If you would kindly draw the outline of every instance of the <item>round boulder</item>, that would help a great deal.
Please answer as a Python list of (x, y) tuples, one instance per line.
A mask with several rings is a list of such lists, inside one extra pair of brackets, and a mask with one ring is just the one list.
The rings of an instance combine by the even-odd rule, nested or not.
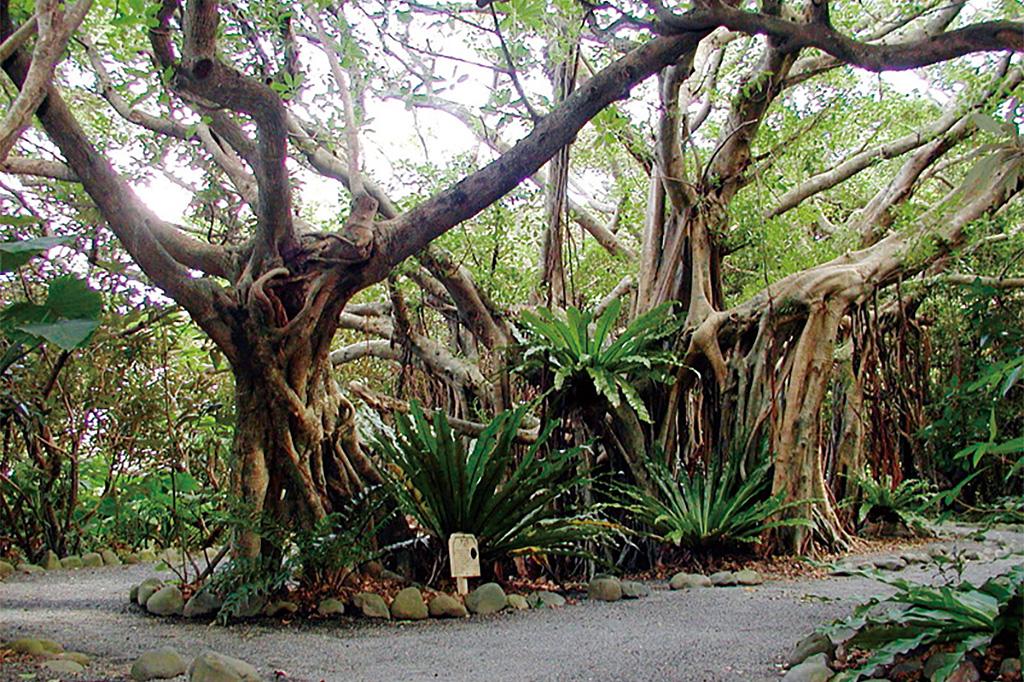
[(184, 606), (182, 615), (187, 618), (194, 618), (212, 615), (217, 613), (220, 609), (223, 603), (220, 597), (215, 594), (209, 589), (204, 588), (196, 592), (188, 601)]
[(104, 562), (102, 557), (99, 553), (89, 552), (81, 556), (82, 566), (88, 568), (98, 568), (103, 566)]
[(436, 618), (463, 618), (468, 616), (468, 611), (461, 601), (447, 594), (438, 594), (429, 603), (429, 615)]
[(148, 578), (137, 586), (135, 600), (140, 607), (145, 607), (147, 602), (150, 597), (163, 587), (163, 582), (157, 578)]
[(709, 578), (712, 585), (717, 587), (730, 586), (735, 586), (737, 582), (736, 574), (729, 571), (720, 571), (710, 575)]
[(588, 586), (588, 599), (610, 602), (617, 601), (622, 599), (622, 587), (620, 581), (615, 578), (602, 577), (591, 580)]
[(736, 581), (739, 585), (750, 586), (760, 585), (764, 583), (764, 579), (759, 572), (751, 569), (745, 569), (734, 573)]
[(61, 562), (56, 553), (51, 550), (48, 550), (42, 562), (42, 566), (46, 571), (61, 569), (62, 567)]
[(122, 565), (122, 561), (114, 551), (110, 549), (103, 549), (100, 553), (104, 565), (109, 566), (117, 566)]
[(161, 587), (146, 600), (146, 610), (155, 615), (162, 616), (183, 615), (184, 599), (181, 591), (177, 586), (171, 585)]
[(354, 596), (352, 601), (354, 606), (359, 609), (364, 617), (375, 618), (390, 619), (391, 615), (389, 609), (381, 596), (374, 593), (364, 592)]
[(507, 597), (500, 585), (491, 581), (480, 586), (467, 595), (465, 604), (468, 610), (472, 613), (480, 615), (487, 615), (499, 612), (507, 606)]
[(636, 599), (646, 597), (650, 595), (650, 588), (642, 582), (625, 580), (621, 581), (622, 595), (622, 599)]
[(15, 572), (15, 566), (5, 561), (0, 560), (0, 580), (5, 579), (11, 575)]
[(189, 682), (260, 682), (259, 674), (253, 666), (241, 660), (210, 651), (205, 651), (195, 658), (188, 670)]
[(317, 611), (321, 615), (327, 617), (335, 617), (343, 615), (345, 611), (344, 601), (334, 598), (326, 598), (319, 603)]
[(76, 555), (71, 555), (60, 559), (63, 568), (68, 569), (79, 569), (83, 567), (83, 562), (82, 558)]
[(422, 620), (428, 618), (428, 609), (419, 590), (415, 587), (408, 587), (398, 592), (392, 603), (390, 609), (391, 616), (396, 619), (403, 620)]
[(61, 675), (77, 675), (85, 672), (85, 667), (78, 663), (72, 660), (55, 659), (44, 662), (41, 667), (50, 673)]
[(178, 652), (168, 646), (157, 650), (143, 653), (134, 663), (131, 669), (131, 677), (135, 680), (142, 682), (155, 679), (169, 679), (185, 674), (188, 665)]
[(509, 594), (507, 597), (507, 604), (509, 608), (516, 610), (528, 610), (530, 607), (529, 603), (524, 596), (517, 594)]
[(559, 608), (566, 605), (566, 601), (564, 597), (558, 593), (547, 591), (535, 591), (530, 594), (527, 599), (532, 608)]
[(669, 585), (672, 590), (679, 590), (712, 587), (712, 582), (708, 577), (700, 574), (692, 574), (681, 572), (672, 576)]

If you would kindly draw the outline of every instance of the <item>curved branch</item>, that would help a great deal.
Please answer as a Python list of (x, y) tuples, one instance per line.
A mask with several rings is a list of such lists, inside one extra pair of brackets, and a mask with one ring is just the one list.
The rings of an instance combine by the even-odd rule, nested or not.
[(977, 52), (994, 51), (1024, 51), (1024, 22), (998, 21), (983, 22), (921, 39), (889, 44), (870, 44), (852, 38), (836, 30), (826, 22), (798, 23), (766, 14), (735, 9), (722, 4), (717, 4), (710, 8), (698, 9), (679, 15), (662, 8), (658, 10), (655, 30), (665, 35), (686, 34), (696, 31), (704, 31), (721, 26), (751, 34), (771, 36), (780, 42), (779, 49), (790, 53), (810, 46), (819, 49), (847, 64), (875, 72), (920, 68)]

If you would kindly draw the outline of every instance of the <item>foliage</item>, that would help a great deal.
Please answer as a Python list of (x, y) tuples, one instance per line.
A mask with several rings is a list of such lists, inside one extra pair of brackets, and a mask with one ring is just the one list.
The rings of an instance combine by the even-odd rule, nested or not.
[(522, 322), (531, 334), (523, 363), (525, 368), (554, 367), (554, 391), (570, 393), (578, 389), (581, 382), (590, 386), (613, 406), (618, 407), (623, 397), (642, 420), (649, 423), (651, 419), (642, 399), (634, 386), (635, 382), (646, 379), (667, 383), (673, 381), (668, 369), (678, 364), (671, 351), (665, 350), (663, 341), (677, 333), (685, 319), (674, 313), (671, 303), (659, 306), (632, 320), (613, 341), (611, 332), (621, 310), (621, 302), (618, 298), (595, 320), (593, 314), (569, 307), (563, 316), (546, 308), (522, 312)]
[(856, 476), (856, 482), (862, 494), (857, 515), (858, 524), (863, 524), (870, 519), (879, 519), (892, 522), (901, 521), (909, 527), (918, 530), (923, 529), (925, 521), (923, 514), (936, 500), (933, 483), (918, 479), (906, 479), (895, 485), (892, 475), (885, 474), (876, 480), (869, 470), (864, 474)]
[(276, 521), (267, 514), (252, 514), (237, 501), (227, 505), (223, 521), (234, 529), (256, 529), (265, 542), (271, 543), (275, 551), (257, 558), (235, 557), (226, 568), (215, 573), (203, 587), (222, 597), (222, 606), (216, 619), (223, 624), (252, 608), (263, 600), (293, 584), (305, 589), (333, 594), (341, 587), (344, 579), (356, 566), (383, 555), (388, 550), (375, 548), (376, 529), (390, 520), (392, 513), (385, 509), (386, 499), (380, 488), (370, 488), (348, 501), (344, 508), (329, 514), (309, 528), (295, 530)]
[(224, 493), (204, 487), (197, 478), (188, 472), (156, 472), (139, 476), (133, 476), (121, 481), (117, 489), (99, 499), (94, 512), (84, 522), (82, 532), (96, 546), (122, 544), (135, 549), (152, 543), (165, 547), (179, 544), (186, 547), (197, 546), (208, 540), (211, 532), (209, 524), (223, 504)]
[[(1018, 565), (1005, 574), (993, 578), (978, 587), (965, 580), (955, 585), (929, 586), (881, 574), (872, 574), (876, 578), (896, 588), (896, 595), (883, 599), (873, 599), (858, 607), (851, 617), (834, 623), (828, 631), (851, 629), (857, 630), (846, 646), (870, 651), (871, 655), (860, 665), (837, 675), (834, 679), (843, 682), (869, 677), (877, 667), (893, 663), (898, 656), (936, 644), (952, 645), (952, 655), (931, 679), (942, 682), (960, 665), (966, 655), (972, 652), (983, 654), (992, 643), (999, 641), (1019, 649), (1024, 621), (1024, 566)], [(879, 607), (890, 607), (879, 614)]]
[(408, 415), (396, 414), (396, 438), (378, 434), (376, 445), (389, 466), (385, 472), (389, 489), (405, 513), (410, 514), (427, 533), (445, 543), (452, 533), (471, 533), (477, 537), (482, 557), (496, 558), (509, 554), (542, 553), (575, 553), (579, 541), (606, 531), (606, 525), (590, 519), (561, 516), (554, 504), (568, 489), (583, 483), (584, 477), (576, 468), (580, 447), (541, 454), (556, 423), (549, 422), (519, 460), (516, 455), (515, 438), (522, 425), (528, 405), (495, 416), (467, 450), (463, 438), (454, 433), (444, 413), (438, 410), (429, 422), (418, 404), (413, 402)]
[(217, 615), (217, 621), (224, 625), (231, 619), (245, 613), (266, 598), (280, 591), (287, 583), (291, 575), (288, 569), (274, 558), (262, 556), (254, 558), (237, 557), (224, 569), (214, 574), (203, 589), (208, 589), (222, 597), (222, 605)]
[(653, 496), (638, 485), (614, 484), (611, 493), (622, 501), (613, 505), (629, 512), (667, 542), (693, 550), (702, 550), (753, 543), (758, 541), (764, 531), (774, 528), (809, 524), (807, 520), (778, 518), (780, 513), (801, 503), (784, 503), (782, 494), (771, 496), (770, 460), (766, 459), (744, 477), (742, 471), (743, 454), (735, 452), (691, 473), (682, 468), (674, 473), (661, 457), (649, 457), (646, 463), (649, 475), (659, 494)]

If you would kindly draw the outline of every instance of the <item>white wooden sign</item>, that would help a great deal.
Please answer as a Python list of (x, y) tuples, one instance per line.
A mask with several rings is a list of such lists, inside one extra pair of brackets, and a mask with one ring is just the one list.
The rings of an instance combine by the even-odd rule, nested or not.
[(480, 562), (478, 542), (474, 535), (463, 533), (455, 533), (450, 536), (448, 544), (451, 573), (451, 577), (456, 578), (458, 593), (464, 595), (468, 593), (468, 577), (480, 577)]

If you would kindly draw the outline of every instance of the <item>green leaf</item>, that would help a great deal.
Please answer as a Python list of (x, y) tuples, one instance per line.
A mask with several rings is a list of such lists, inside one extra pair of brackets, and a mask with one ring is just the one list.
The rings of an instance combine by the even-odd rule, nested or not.
[(46, 305), (61, 317), (67, 319), (82, 319), (93, 320), (98, 319), (102, 311), (102, 296), (97, 292), (89, 288), (88, 284), (83, 280), (70, 275), (56, 278), (49, 283)]
[[(74, 237), (45, 237), (0, 243), (0, 272), (7, 272), (12, 271), (26, 263), (32, 258), (56, 246), (74, 242)], [(1, 217), (8, 225), (13, 218), (9, 217)]]
[(77, 320), (60, 320), (55, 322), (20, 325), (15, 329), (33, 337), (44, 339), (67, 351), (77, 349), (85, 346), (92, 335), (99, 325), (99, 321), (93, 320), (75, 319)]

